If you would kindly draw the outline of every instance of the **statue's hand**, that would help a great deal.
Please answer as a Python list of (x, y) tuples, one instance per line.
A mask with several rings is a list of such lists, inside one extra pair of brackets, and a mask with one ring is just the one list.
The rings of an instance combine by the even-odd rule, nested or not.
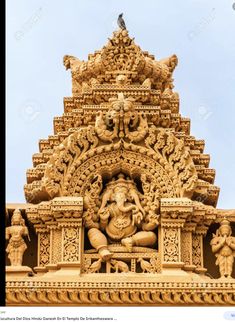
[(156, 215), (155, 213), (150, 213), (148, 217), (150, 223), (158, 225), (159, 224), (159, 220), (158, 220), (160, 215)]
[(226, 243), (227, 239), (226, 235), (225, 237), (224, 235), (222, 242), (223, 245)]
[(227, 238), (226, 242), (229, 247), (231, 246), (232, 242), (231, 238)]
[(132, 217), (132, 225), (134, 226), (136, 224), (140, 224), (143, 219), (143, 214), (140, 212), (133, 214)]
[(99, 212), (100, 219), (103, 221), (109, 220), (108, 219), (110, 215), (110, 213), (108, 209), (107, 208), (103, 208), (101, 212)]
[(93, 221), (93, 215), (91, 211), (86, 211), (84, 214), (84, 216), (85, 226), (89, 228), (99, 228), (99, 223)]

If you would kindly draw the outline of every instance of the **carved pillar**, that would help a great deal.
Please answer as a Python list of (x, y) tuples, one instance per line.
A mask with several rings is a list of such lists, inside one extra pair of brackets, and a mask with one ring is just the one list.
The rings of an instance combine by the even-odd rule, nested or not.
[(73, 267), (77, 267), (76, 268), (78, 275), (81, 271), (81, 266), (83, 246), (83, 238), (82, 223), (81, 217), (80, 219), (62, 220), (57, 225), (61, 228), (61, 257), (60, 262), (57, 262), (58, 267), (64, 269)]
[(206, 234), (208, 229), (208, 227), (204, 226), (198, 226), (195, 231), (192, 235), (192, 264), (196, 266), (195, 271), (197, 273), (204, 273), (208, 270), (205, 268), (204, 269), (203, 256), (203, 238)]
[(37, 267), (34, 268), (34, 270), (38, 273), (47, 271), (46, 267), (50, 262), (50, 230), (43, 224), (38, 224), (36, 225), (35, 226), (36, 232), (38, 236), (38, 243), (37, 262)]
[(185, 223), (185, 224), (182, 230), (181, 239), (181, 258), (184, 263), (183, 269), (187, 271), (191, 271), (195, 270), (196, 266), (193, 263), (192, 247), (193, 241), (192, 243), (193, 237), (192, 239), (192, 234), (195, 230), (197, 224), (195, 223)]
[(161, 251), (160, 249), (162, 260), (162, 264), (163, 268), (181, 268), (184, 264), (181, 259), (181, 228), (182, 228), (184, 224), (184, 220), (180, 219), (171, 220), (163, 219), (161, 221), (161, 231), (160, 236)]
[(61, 261), (62, 255), (62, 247), (61, 249), (62, 241), (62, 233), (61, 229), (57, 229), (59, 228), (55, 226), (52, 226), (50, 232), (51, 230), (50, 243), (51, 241), (50, 258), (50, 262), (53, 266), (54, 265)]
[(182, 254), (182, 236), (182, 230), (185, 224), (187, 217), (192, 214), (193, 209), (191, 200), (184, 198), (165, 198), (161, 200), (161, 217), (159, 229), (159, 251), (161, 255), (162, 268), (182, 268), (184, 265), (183, 257), (186, 253)]
[(54, 271), (58, 269), (57, 263), (61, 260), (61, 251), (62, 247), (61, 234), (61, 230), (62, 229), (58, 228), (58, 225), (56, 221), (50, 221), (46, 223), (46, 224), (50, 234), (49, 241), (50, 239), (49, 246), (49, 252), (50, 256), (49, 257), (49, 261), (46, 266), (46, 269), (49, 271)]

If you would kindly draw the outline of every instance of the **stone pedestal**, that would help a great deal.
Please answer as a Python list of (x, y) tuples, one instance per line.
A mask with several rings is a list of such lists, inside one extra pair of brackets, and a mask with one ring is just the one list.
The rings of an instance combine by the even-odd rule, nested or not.
[(27, 266), (6, 266), (6, 270), (5, 268), (6, 274), (6, 280), (9, 277), (25, 277), (29, 276), (29, 272), (30, 273), (34, 274), (33, 273), (31, 268)]

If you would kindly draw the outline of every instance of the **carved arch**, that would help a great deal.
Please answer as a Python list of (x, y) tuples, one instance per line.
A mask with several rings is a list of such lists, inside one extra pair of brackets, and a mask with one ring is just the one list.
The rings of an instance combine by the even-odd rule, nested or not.
[(197, 173), (191, 157), (189, 148), (184, 147), (184, 142), (176, 138), (173, 133), (169, 132), (162, 128), (151, 127), (145, 141), (138, 144), (134, 144), (121, 139), (117, 143), (104, 144), (97, 136), (94, 127), (90, 126), (87, 128), (80, 129), (69, 136), (55, 149), (53, 154), (46, 166), (44, 175), (41, 182), (40, 190), (47, 194), (49, 200), (56, 196), (71, 196), (82, 195), (85, 188), (92, 176), (99, 174), (103, 176), (111, 176), (119, 171), (123, 171), (133, 178), (137, 178), (142, 173), (146, 173), (148, 177), (156, 183), (160, 192), (160, 197), (189, 197), (192, 195), (197, 182)]

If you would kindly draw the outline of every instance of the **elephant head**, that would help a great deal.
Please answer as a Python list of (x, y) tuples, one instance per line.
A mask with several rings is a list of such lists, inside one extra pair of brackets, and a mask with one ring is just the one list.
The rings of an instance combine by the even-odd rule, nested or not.
[(118, 206), (117, 207), (121, 212), (126, 213), (132, 211), (135, 213), (139, 211), (141, 211), (144, 215), (144, 211), (140, 203), (139, 199), (138, 192), (136, 189), (134, 182), (130, 180), (125, 180), (123, 174), (119, 174), (118, 179), (119, 180), (114, 180), (114, 179), (108, 184), (102, 198), (102, 203), (99, 212), (102, 212), (106, 206), (108, 202), (114, 203)]

